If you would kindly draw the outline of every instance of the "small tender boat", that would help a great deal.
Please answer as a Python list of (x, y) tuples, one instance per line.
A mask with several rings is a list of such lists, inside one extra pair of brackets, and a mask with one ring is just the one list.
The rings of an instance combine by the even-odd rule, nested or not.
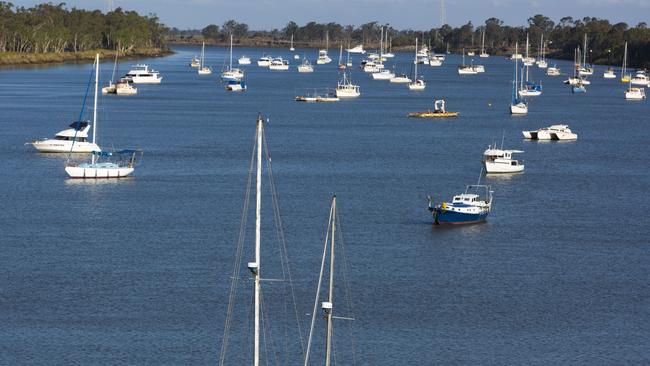
[(160, 76), (158, 72), (152, 69), (149, 69), (148, 65), (138, 64), (133, 67), (124, 77), (126, 80), (135, 84), (160, 84), (162, 80), (162, 76)]
[(241, 56), (238, 60), (238, 64), (241, 65), (249, 65), (251, 64), (251, 60), (250, 57), (245, 56)]
[(520, 150), (506, 150), (493, 146), (489, 146), (484, 152), (482, 161), (486, 172), (491, 174), (496, 173), (516, 173), (524, 171), (524, 165), (516, 159), (513, 159), (513, 154), (524, 152)]
[(527, 139), (538, 140), (577, 140), (577, 134), (573, 133), (569, 126), (564, 124), (551, 125), (551, 126), (531, 131), (522, 131), (523, 136)]
[(454, 196), (451, 202), (443, 202), (436, 206), (430, 196), (428, 197), (429, 203), (429, 209), (432, 213), (435, 224), (468, 224), (484, 222), (486, 219), (491, 209), (493, 192), (489, 186), (485, 185), (467, 185), (465, 193)]
[(352, 84), (351, 79), (348, 78), (346, 73), (343, 73), (343, 77), (341, 81), (337, 85), (335, 93), (336, 97), (341, 98), (351, 98), (360, 96), (360, 88), (358, 85)]
[(265, 56), (261, 56), (257, 61), (257, 65), (261, 67), (269, 67), (271, 63), (271, 57)]
[(299, 73), (309, 73), (314, 71), (313, 67), (307, 58), (303, 58), (303, 60), (301, 64), (297, 67)]
[(289, 61), (281, 58), (274, 58), (271, 62), (269, 69), (272, 70), (281, 71), (285, 71), (289, 69)]
[(420, 112), (412, 112), (408, 114), (408, 117), (421, 118), (441, 118), (458, 117), (459, 112), (452, 112), (446, 111), (445, 106), (445, 102), (444, 98), (439, 100), (434, 100), (434, 109), (432, 112), (431, 110)]
[(392, 83), (411, 83), (411, 79), (406, 75), (405, 74), (401, 74), (394, 77), (389, 80)]

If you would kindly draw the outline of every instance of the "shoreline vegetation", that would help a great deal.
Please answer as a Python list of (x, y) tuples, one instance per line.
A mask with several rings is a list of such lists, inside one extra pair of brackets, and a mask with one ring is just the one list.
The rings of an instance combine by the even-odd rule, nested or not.
[(64, 52), (58, 53), (54, 52), (44, 53), (32, 53), (0, 52), (0, 66), (25, 65), (52, 64), (57, 63), (94, 61), (96, 53), (99, 53), (101, 59), (114, 58), (117, 52), (120, 59), (134, 59), (154, 57), (162, 57), (175, 53), (169, 49), (155, 48), (145, 48), (141, 49), (135, 49), (125, 52), (121, 52), (114, 50), (101, 49), (95, 50), (89, 50), (81, 52)]

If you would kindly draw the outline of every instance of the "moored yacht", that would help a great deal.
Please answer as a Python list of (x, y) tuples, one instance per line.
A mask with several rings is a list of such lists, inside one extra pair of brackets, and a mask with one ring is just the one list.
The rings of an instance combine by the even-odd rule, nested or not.
[(609, 67), (603, 74), (603, 78), (608, 79), (615, 79), (616, 77), (616, 75), (614, 69), (611, 67)]
[(241, 65), (250, 65), (251, 63), (251, 61), (250, 57), (248, 57), (244, 55), (245, 56), (241, 56), (238, 60), (238, 64)]
[(274, 58), (271, 62), (269, 69), (272, 70), (281, 71), (285, 71), (289, 69), (289, 61), (281, 58)]
[(331, 62), (332, 60), (328, 55), (327, 51), (326, 49), (322, 49), (320, 50), (319, 51), (319, 56), (318, 54), (317, 64), (327, 64)]
[(309, 73), (314, 71), (313, 67), (307, 58), (303, 58), (301, 65), (298, 65), (297, 70), (298, 68), (298, 72), (303, 73)]
[(429, 209), (432, 213), (435, 224), (468, 224), (484, 222), (489, 214), (491, 207), (493, 192), (490, 186), (484, 185), (467, 185), (465, 193), (454, 196), (451, 202), (443, 202), (437, 206), (429, 196)]
[(647, 86), (649, 81), (647, 76), (645, 70), (640, 70), (642, 71), (637, 71), (636, 75), (629, 82), (633, 85), (638, 85)]
[(135, 84), (160, 84), (162, 80), (162, 76), (160, 76), (158, 72), (152, 69), (149, 69), (148, 65), (138, 64), (133, 67), (124, 77), (126, 80)]
[(57, 133), (54, 138), (45, 139), (33, 141), (30, 144), (40, 152), (49, 153), (89, 153), (93, 151), (101, 151), (98, 145), (88, 140), (88, 132), (91, 127), (91, 122), (87, 121), (72, 122), (68, 128)]
[(392, 83), (411, 83), (412, 81), (408, 76), (404, 74), (400, 74), (388, 80)]
[(524, 165), (518, 160), (513, 158), (513, 154), (524, 152), (520, 150), (506, 150), (493, 146), (489, 146), (484, 152), (482, 160), (486, 173), (513, 173), (522, 172), (524, 169)]
[(346, 49), (347, 52), (352, 53), (360, 54), (364, 54), (367, 52), (363, 49), (363, 45), (361, 44), (360, 44), (356, 46), (355, 47)]
[(625, 96), (627, 100), (642, 100), (646, 99), (645, 89), (642, 87), (632, 87), (630, 82), (630, 86), (625, 92)]
[(375, 80), (389, 80), (395, 77), (394, 73), (388, 69), (385, 69), (378, 72), (373, 73), (371, 74), (374, 81)]
[(271, 57), (265, 56), (261, 56), (257, 61), (257, 65), (261, 67), (269, 67), (271, 63)]
[(552, 66), (554, 67), (548, 67), (547, 70), (546, 74), (549, 76), (560, 76), (561, 74), (561, 70), (556, 66)]

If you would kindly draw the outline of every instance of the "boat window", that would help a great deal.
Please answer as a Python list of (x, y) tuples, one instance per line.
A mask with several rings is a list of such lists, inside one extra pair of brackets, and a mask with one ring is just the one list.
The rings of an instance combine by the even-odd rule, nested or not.
[(510, 162), (512, 163), (510, 164), (514, 166), (518, 164), (517, 163), (516, 161), (512, 161), (514, 162)]

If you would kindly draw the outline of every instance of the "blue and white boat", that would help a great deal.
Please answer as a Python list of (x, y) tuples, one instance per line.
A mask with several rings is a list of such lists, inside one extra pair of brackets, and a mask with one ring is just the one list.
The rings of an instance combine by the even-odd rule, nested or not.
[(452, 202), (443, 202), (439, 205), (435, 205), (429, 196), (429, 209), (432, 213), (435, 224), (468, 224), (484, 222), (486, 219), (491, 209), (492, 197), (493, 192), (490, 186), (484, 185), (467, 185), (465, 193), (454, 196)]
[(586, 93), (586, 88), (582, 82), (578, 82), (577, 84), (571, 86), (573, 94), (574, 93)]

